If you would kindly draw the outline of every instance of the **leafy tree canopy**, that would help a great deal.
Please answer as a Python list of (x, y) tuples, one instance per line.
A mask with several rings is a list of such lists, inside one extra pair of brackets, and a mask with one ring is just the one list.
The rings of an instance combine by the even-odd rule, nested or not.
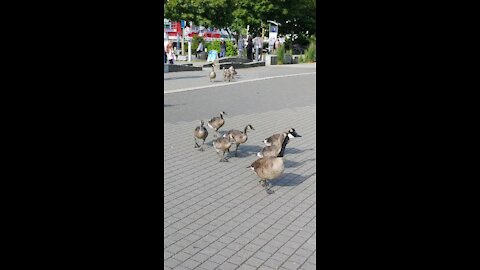
[(183, 20), (192, 21), (197, 25), (201, 25), (208, 27), (224, 28), (238, 32), (250, 25), (250, 33), (259, 34), (263, 25), (267, 29), (267, 20), (272, 20), (281, 23), (279, 30), (279, 34), (287, 34), (308, 35), (309, 36), (316, 33), (315, 21), (316, 19), (316, 4), (315, 0), (225, 0), (169, 0), (164, 3), (165, 10), (164, 17), (173, 20)]

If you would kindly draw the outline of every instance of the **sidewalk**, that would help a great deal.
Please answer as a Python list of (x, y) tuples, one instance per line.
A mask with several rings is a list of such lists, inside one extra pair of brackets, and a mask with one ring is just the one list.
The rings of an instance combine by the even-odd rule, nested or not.
[(316, 72), (316, 67), (315, 63), (312, 64), (303, 64), (283, 65), (279, 65), (239, 69), (238, 68), (237, 73), (232, 83), (223, 83), (223, 74), (221, 70), (215, 68), (216, 76), (215, 82), (211, 82), (208, 75), (212, 69), (210, 68), (205, 68), (201, 71), (189, 71), (165, 73), (164, 76), (164, 92), (182, 88), (207, 86), (210, 85), (222, 85), (229, 84), (267, 77), (278, 76), (285, 76), (295, 74)]
[[(193, 130), (200, 123), (193, 121), (164, 124), (164, 269), (198, 269), (203, 270), (226, 269), (302, 269), (307, 270), (316, 268), (316, 139), (315, 134), (316, 118), (315, 113), (316, 105), (251, 114), (247, 113), (231, 117), (227, 116), (225, 125), (219, 131), (225, 131), (233, 128), (243, 130), (246, 124), (251, 124), (256, 130), (248, 130), (249, 140), (239, 148), (239, 157), (233, 157), (235, 146), (231, 148), (229, 162), (219, 162), (219, 158), (211, 145), (214, 133), (208, 128), (209, 134), (202, 153), (194, 148)], [(263, 147), (262, 140), (273, 134), (288, 130), (293, 126), (302, 137), (292, 139), (286, 147), (285, 158), (285, 171), (281, 177), (271, 182), (275, 193), (268, 195), (258, 182), (259, 179), (252, 170), (245, 168), (258, 158), (254, 155)]]

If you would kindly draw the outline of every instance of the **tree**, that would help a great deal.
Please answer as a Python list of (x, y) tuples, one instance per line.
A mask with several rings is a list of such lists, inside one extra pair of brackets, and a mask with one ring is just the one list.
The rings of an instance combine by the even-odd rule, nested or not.
[(225, 28), (230, 26), (232, 22), (231, 9), (234, 5), (232, 0), (169, 0), (164, 6), (164, 17), (174, 20), (185, 20), (194, 22), (197, 25), (201, 25), (207, 27)]
[(238, 34), (249, 25), (250, 27), (250, 33), (260, 33), (261, 28), (267, 26), (267, 20), (273, 20), (283, 24), (280, 28), (280, 34), (289, 34), (310, 35), (315, 33), (316, 5), (315, 0), (278, 0), (276, 1), (266, 0), (169, 0), (164, 4), (165, 10), (164, 16), (173, 20), (184, 20), (191, 21), (195, 24), (207, 27), (213, 27), (226, 29), (230, 34), (230, 30), (237, 32), (236, 38), (238, 38)]

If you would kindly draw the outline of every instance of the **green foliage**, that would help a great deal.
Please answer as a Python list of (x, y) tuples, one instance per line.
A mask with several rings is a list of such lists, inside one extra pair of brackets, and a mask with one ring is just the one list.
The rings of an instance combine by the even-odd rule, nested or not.
[(316, 0), (279, 0), (277, 1), (265, 0), (170, 0), (164, 3), (164, 17), (176, 21), (183, 20), (192, 21), (197, 25), (202, 25), (206, 27), (228, 28), (237, 32), (236, 40), (241, 31), (245, 34), (246, 25), (250, 26), (249, 33), (259, 33), (262, 27), (266, 29), (268, 34), (268, 25), (267, 20), (273, 20), (281, 23), (279, 30), (279, 34), (293, 34), (309, 36), (316, 33)]
[(236, 56), (237, 54), (237, 50), (234, 45), (232, 41), (226, 41), (226, 56)]
[(285, 44), (285, 49), (288, 50), (290, 50), (292, 47), (292, 40), (290, 39), (285, 39), (284, 46)]
[(220, 53), (220, 41), (218, 40), (214, 40), (216, 41), (208, 42), (206, 45), (206, 47), (208, 51), (215, 50), (219, 53)]
[(198, 46), (200, 42), (203, 42), (204, 46), (205, 49), (205, 42), (203, 38), (203, 37), (197, 35), (192, 38), (192, 49), (194, 52), (197, 51)]
[(299, 56), (299, 63), (305, 63), (305, 57), (306, 56), (303, 55)]
[(283, 61), (285, 53), (285, 48), (283, 44), (277, 49), (276, 55), (277, 53), (277, 60), (278, 64), (283, 64)]
[(308, 62), (314, 62), (316, 59), (316, 42), (311, 42), (308, 48), (305, 53), (305, 61)]
[[(226, 56), (235, 56), (237, 55), (237, 51), (235, 47), (234, 46), (232, 41), (226, 40)], [(220, 52), (220, 41), (218, 40), (214, 40), (216, 41), (208, 42), (206, 45), (206, 47), (208, 51), (212, 50), (216, 50), (219, 54)]]
[(235, 5), (233, 0), (169, 0), (164, 6), (164, 17), (176, 21), (183, 20), (192, 21), (197, 25), (202, 25), (206, 27), (210, 27), (225, 28), (231, 25), (233, 19), (231, 15), (232, 13), (232, 9)]

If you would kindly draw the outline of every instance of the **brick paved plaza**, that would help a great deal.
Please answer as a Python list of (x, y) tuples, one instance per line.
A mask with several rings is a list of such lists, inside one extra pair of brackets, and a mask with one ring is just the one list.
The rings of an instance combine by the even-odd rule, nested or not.
[[(231, 117), (227, 115), (225, 124), (220, 131), (225, 131), (233, 128), (241, 130), (249, 123), (256, 129), (248, 131), (249, 140), (239, 148), (239, 157), (233, 157), (235, 146), (231, 148), (229, 162), (219, 162), (219, 158), (212, 147), (213, 131), (209, 129), (204, 153), (194, 149), (193, 129), (200, 124), (198, 120), (164, 124), (164, 269), (294, 269), (316, 269), (316, 120), (315, 116), (316, 104), (309, 106), (289, 108), (259, 113), (248, 113)], [(252, 170), (245, 168), (258, 158), (255, 154), (263, 147), (263, 139), (273, 134), (285, 131), (292, 127), (303, 137), (291, 139), (286, 148), (285, 157), (285, 171), (281, 177), (271, 182), (274, 193), (269, 195), (259, 183), (259, 179)]]

